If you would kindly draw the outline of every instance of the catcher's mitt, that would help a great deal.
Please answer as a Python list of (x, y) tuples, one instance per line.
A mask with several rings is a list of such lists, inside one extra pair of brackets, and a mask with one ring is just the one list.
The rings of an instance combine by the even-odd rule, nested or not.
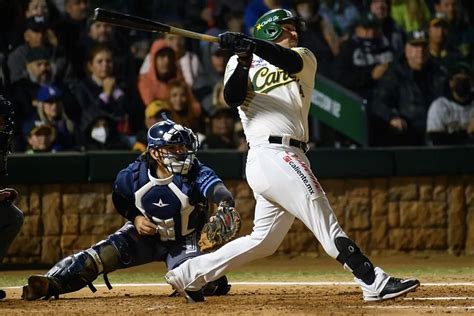
[(228, 203), (224, 201), (219, 204), (216, 214), (210, 217), (209, 222), (204, 225), (201, 234), (198, 244), (202, 252), (215, 250), (236, 236), (241, 227), (241, 220), (240, 215), (236, 209), (228, 204)]

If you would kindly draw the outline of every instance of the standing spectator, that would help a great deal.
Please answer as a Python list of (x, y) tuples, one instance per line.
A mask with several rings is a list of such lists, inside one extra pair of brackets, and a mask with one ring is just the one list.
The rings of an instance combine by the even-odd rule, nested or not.
[(66, 114), (63, 108), (62, 93), (56, 85), (45, 85), (40, 88), (36, 97), (37, 103), (37, 110), (33, 117), (29, 118), (23, 125), (23, 130), (31, 130), (31, 126), (42, 124), (53, 126), (56, 132), (56, 137), (51, 149), (54, 151), (59, 151), (72, 150), (76, 142), (74, 123)]
[(356, 21), (353, 36), (342, 44), (340, 55), (336, 58), (335, 65), (334, 78), (338, 82), (367, 100), (371, 98), (372, 90), (376, 83), (383, 75), (388, 67), (389, 63), (393, 61), (393, 53), (386, 38), (382, 36), (378, 20), (372, 13), (365, 13)]
[(172, 118), (176, 123), (189, 128), (196, 132), (202, 132), (203, 128), (203, 123), (199, 113), (195, 111), (192, 103), (193, 99), (189, 88), (186, 83), (182, 80), (174, 80), (169, 83), (169, 91), (170, 95), (168, 100), (167, 100), (171, 110)]
[(390, 0), (370, 0), (370, 12), (375, 15), (381, 24), (381, 28), (383, 36), (387, 38), (394, 52), (398, 56), (403, 55), (404, 43), (405, 42), (404, 33), (394, 20), (389, 14), (390, 10)]
[(451, 69), (449, 79), (449, 91), (444, 95), (434, 100), (428, 112), (427, 125), (427, 131), (430, 143), (434, 145), (448, 145), (474, 143), (474, 109), (473, 86), (473, 76), (472, 71), (469, 65), (465, 63), (458, 63)]
[(333, 26), (339, 37), (341, 37), (343, 40), (348, 38), (350, 32), (350, 28), (354, 21), (358, 19), (359, 13), (357, 7), (348, 0), (322, 0), (320, 10), (320, 14), (327, 20), (331, 22)]
[(463, 56), (456, 47), (452, 46), (448, 41), (447, 34), (448, 23), (446, 19), (442, 17), (440, 18), (436, 17), (431, 19), (428, 27), (429, 49), (431, 59), (440, 66), (448, 68), (455, 64), (463, 58)]
[(372, 113), (383, 121), (379, 127), (376, 120), (372, 124), (377, 129), (371, 133), (378, 137), (372, 141), (376, 145), (425, 145), (425, 136), (427, 111), (432, 101), (442, 93), (446, 75), (430, 60), (426, 32), (419, 30), (409, 34), (403, 58), (391, 64), (379, 82), (374, 92), (372, 103)]
[(460, 3), (456, 0), (435, 0), (435, 6), (436, 14), (447, 18), (449, 25), (447, 38), (449, 43), (453, 46), (459, 49), (463, 56), (474, 62), (474, 26), (463, 16), (464, 12)]
[(331, 23), (319, 14), (320, 0), (294, 0), (294, 9), (299, 17), (306, 22), (306, 29), (300, 32), (299, 42), (302, 46), (311, 50), (314, 54), (318, 56), (318, 72), (326, 77), (332, 78), (332, 66), (334, 59), (340, 52), (340, 40)]
[(56, 78), (62, 80), (67, 76), (70, 76), (69, 65), (64, 55), (62, 50), (58, 45), (58, 41), (53, 31), (49, 27), (49, 25), (44, 16), (34, 16), (27, 19), (26, 24), (26, 28), (24, 35), (25, 43), (19, 46), (11, 52), (8, 58), (8, 65), (10, 73), (10, 79), (12, 83), (28, 76), (26, 68), (26, 58), (27, 52), (32, 48), (43, 47), (51, 51), (51, 58), (50, 60), (53, 67), (53, 72)]
[(408, 33), (422, 28), (426, 25), (430, 18), (430, 12), (424, 0), (392, 0), (391, 5), (390, 16), (394, 19), (398, 26), (400, 26), (405, 33)]
[(39, 125), (33, 125), (30, 131), (25, 131), (25, 135), (27, 135), (28, 147), (25, 153), (30, 154), (54, 152), (52, 146), (56, 138), (56, 131), (52, 126), (39, 122)]
[(99, 114), (106, 115), (116, 123), (117, 131), (121, 133), (129, 133), (128, 116), (126, 112), (126, 107), (129, 100), (124, 88), (121, 87), (120, 83), (113, 74), (114, 65), (112, 52), (108, 47), (101, 45), (97, 45), (91, 50), (86, 64), (88, 76), (79, 82), (73, 87), (73, 91), (82, 110), (81, 126), (81, 130), (84, 130), (91, 120)]

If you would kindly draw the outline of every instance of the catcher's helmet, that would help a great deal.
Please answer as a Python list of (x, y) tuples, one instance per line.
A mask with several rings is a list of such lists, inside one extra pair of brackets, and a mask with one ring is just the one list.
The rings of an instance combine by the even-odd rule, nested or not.
[(149, 149), (153, 148), (158, 149), (173, 145), (183, 145), (185, 149), (185, 152), (177, 154), (166, 150), (159, 151), (160, 159), (167, 169), (174, 174), (179, 174), (184, 175), (188, 173), (191, 167), (199, 145), (198, 138), (191, 130), (168, 119), (167, 120), (156, 123), (148, 130), (147, 139), (148, 144), (147, 148)]
[(274, 9), (269, 11), (260, 17), (257, 21), (253, 30), (253, 34), (255, 38), (272, 41), (278, 38), (282, 34), (283, 30), (281, 27), (281, 24), (290, 22), (294, 24), (296, 28), (297, 32), (299, 32), (305, 29), (305, 24), (303, 20), (298, 17), (293, 15), (291, 11), (284, 9)]

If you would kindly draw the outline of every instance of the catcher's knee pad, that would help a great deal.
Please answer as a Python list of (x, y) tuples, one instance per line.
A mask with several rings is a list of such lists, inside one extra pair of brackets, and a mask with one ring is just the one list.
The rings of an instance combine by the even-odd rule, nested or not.
[(56, 264), (46, 275), (50, 280), (51, 295), (57, 295), (76, 291), (87, 285), (94, 292), (96, 290), (92, 284), (99, 274), (104, 273), (104, 279), (109, 289), (112, 288), (105, 274), (126, 266), (130, 261), (130, 250), (129, 244), (125, 237), (119, 234), (114, 234), (90, 248), (65, 258)]
[(214, 281), (209, 282), (201, 289), (201, 293), (205, 296), (217, 296), (226, 295), (230, 290), (231, 286), (228, 282), (226, 276), (223, 276), (218, 279)]
[(364, 255), (353, 241), (348, 238), (344, 237), (337, 237), (335, 240), (335, 244), (339, 254), (336, 259), (343, 264), (345, 268), (349, 269), (356, 277), (362, 280), (367, 284), (372, 284), (375, 279), (375, 274), (373, 265), (368, 258)]

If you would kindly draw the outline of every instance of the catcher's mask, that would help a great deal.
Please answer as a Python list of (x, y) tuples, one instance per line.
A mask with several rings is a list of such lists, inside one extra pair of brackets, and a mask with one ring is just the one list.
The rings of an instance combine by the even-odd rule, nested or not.
[(11, 150), (11, 144), (13, 136), (14, 120), (14, 113), (12, 103), (0, 95), (0, 175), (3, 176), (7, 174), (7, 157)]
[(292, 12), (288, 10), (284, 9), (275, 9), (269, 11), (260, 17), (257, 21), (253, 30), (253, 34), (255, 38), (271, 41), (275, 40), (282, 34), (283, 30), (280, 24), (289, 23), (294, 24), (298, 33), (305, 30), (305, 23), (300, 17), (294, 16)]
[(153, 148), (158, 150), (159, 157), (164, 166), (173, 174), (186, 175), (191, 168), (199, 144), (197, 136), (192, 131), (192, 130), (176, 123), (169, 119), (159, 122), (150, 127), (147, 135), (148, 149), (149, 150)]

